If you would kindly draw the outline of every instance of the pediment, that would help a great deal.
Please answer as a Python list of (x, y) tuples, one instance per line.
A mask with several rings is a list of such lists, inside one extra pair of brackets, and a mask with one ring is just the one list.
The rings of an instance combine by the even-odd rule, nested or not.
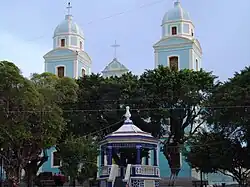
[(107, 65), (103, 71), (104, 72), (120, 71), (128, 71), (128, 69), (115, 58), (111, 61), (113, 62), (111, 62)]
[(69, 56), (76, 55), (76, 52), (70, 49), (64, 48), (56, 48), (58, 49), (54, 49), (49, 52), (43, 56), (45, 57), (43, 58), (58, 57), (65, 56)]
[(80, 51), (79, 54), (79, 56), (81, 56), (86, 60), (91, 63), (92, 61), (89, 55), (87, 55), (89, 54), (84, 51)]
[(181, 45), (179, 46), (183, 45), (192, 44), (193, 42), (193, 41), (187, 38), (183, 37), (167, 37), (169, 38), (164, 38), (162, 39), (154, 45), (154, 47), (165, 46)]

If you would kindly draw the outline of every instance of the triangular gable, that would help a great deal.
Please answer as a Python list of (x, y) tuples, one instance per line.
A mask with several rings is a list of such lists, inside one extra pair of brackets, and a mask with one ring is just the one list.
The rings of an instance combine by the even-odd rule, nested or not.
[(187, 38), (181, 37), (171, 37), (167, 38), (164, 38), (162, 39), (154, 45), (154, 47), (165, 46), (180, 45), (189, 44), (193, 43), (193, 41)]
[(103, 72), (116, 71), (120, 71), (125, 70), (123, 71), (128, 71), (128, 69), (122, 64), (118, 61), (116, 60), (118, 59), (113, 59), (113, 61), (108, 64), (103, 71)]
[(55, 57), (62, 56), (66, 56), (75, 55), (76, 53), (76, 52), (70, 49), (64, 48), (56, 48), (58, 49), (54, 49), (49, 52), (43, 56), (45, 57), (43, 58)]

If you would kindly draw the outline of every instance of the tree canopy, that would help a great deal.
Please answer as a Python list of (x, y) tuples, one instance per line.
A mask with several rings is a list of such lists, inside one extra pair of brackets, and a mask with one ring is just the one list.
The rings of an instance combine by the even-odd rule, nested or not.
[[(249, 123), (250, 116), (249, 109), (249, 94), (250, 87), (248, 83), (250, 80), (250, 68), (246, 67), (245, 69), (239, 72), (235, 73), (234, 77), (223, 83), (215, 89), (207, 103), (207, 112), (210, 114), (206, 116), (208, 131), (198, 134), (190, 143), (191, 148), (187, 155), (187, 159), (191, 166), (199, 168), (208, 172), (221, 172), (234, 178), (241, 184), (245, 184), (247, 178), (250, 171), (250, 163), (248, 158), (250, 154), (249, 143), (250, 139), (249, 132), (250, 132)], [(208, 158), (208, 163), (199, 162)], [(198, 146), (200, 144), (203, 146)]]
[(1, 133), (0, 131), (1, 148), (3, 148), (2, 154), (4, 158), (4, 168), (9, 179), (15, 178), (19, 180), (20, 178), (22, 169), (34, 176), (39, 168), (47, 159), (46, 153), (42, 158), (41, 154), (45, 149), (55, 145), (65, 128), (65, 122), (62, 109), (60, 105), (65, 102), (76, 100), (76, 94), (77, 84), (72, 79), (66, 78), (60, 79), (51, 74), (45, 73), (40, 75), (34, 74), (30, 80), (22, 76), (21, 72), (12, 62), (2, 61), (0, 63), (0, 114), (0, 121)]

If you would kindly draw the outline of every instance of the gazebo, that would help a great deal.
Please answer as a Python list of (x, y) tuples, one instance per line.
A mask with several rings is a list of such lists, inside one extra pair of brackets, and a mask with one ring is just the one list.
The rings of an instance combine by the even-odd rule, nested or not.
[(155, 138), (149, 133), (143, 131), (134, 125), (130, 118), (131, 116), (128, 105), (126, 111), (124, 124), (116, 131), (108, 135), (99, 143), (100, 149), (100, 153), (98, 161), (98, 171), (97, 178), (100, 183), (100, 187), (121, 187), (125, 186), (134, 187), (158, 187), (159, 185), (160, 175), (158, 153), (159, 155), (159, 140)]

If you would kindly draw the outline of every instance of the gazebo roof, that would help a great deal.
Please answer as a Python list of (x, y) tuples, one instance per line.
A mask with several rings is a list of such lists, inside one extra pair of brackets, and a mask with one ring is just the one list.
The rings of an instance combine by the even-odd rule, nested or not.
[(106, 136), (106, 138), (110, 139), (114, 138), (117, 139), (119, 137), (123, 138), (125, 137), (129, 138), (132, 137), (137, 138), (135, 137), (141, 138), (145, 137), (146, 138), (154, 138), (151, 134), (143, 131), (139, 128), (133, 124), (132, 120), (130, 119), (131, 115), (130, 110), (129, 112), (129, 108), (127, 105), (126, 110), (126, 115), (125, 113), (126, 121), (125, 119), (124, 123), (119, 129), (112, 133)]

